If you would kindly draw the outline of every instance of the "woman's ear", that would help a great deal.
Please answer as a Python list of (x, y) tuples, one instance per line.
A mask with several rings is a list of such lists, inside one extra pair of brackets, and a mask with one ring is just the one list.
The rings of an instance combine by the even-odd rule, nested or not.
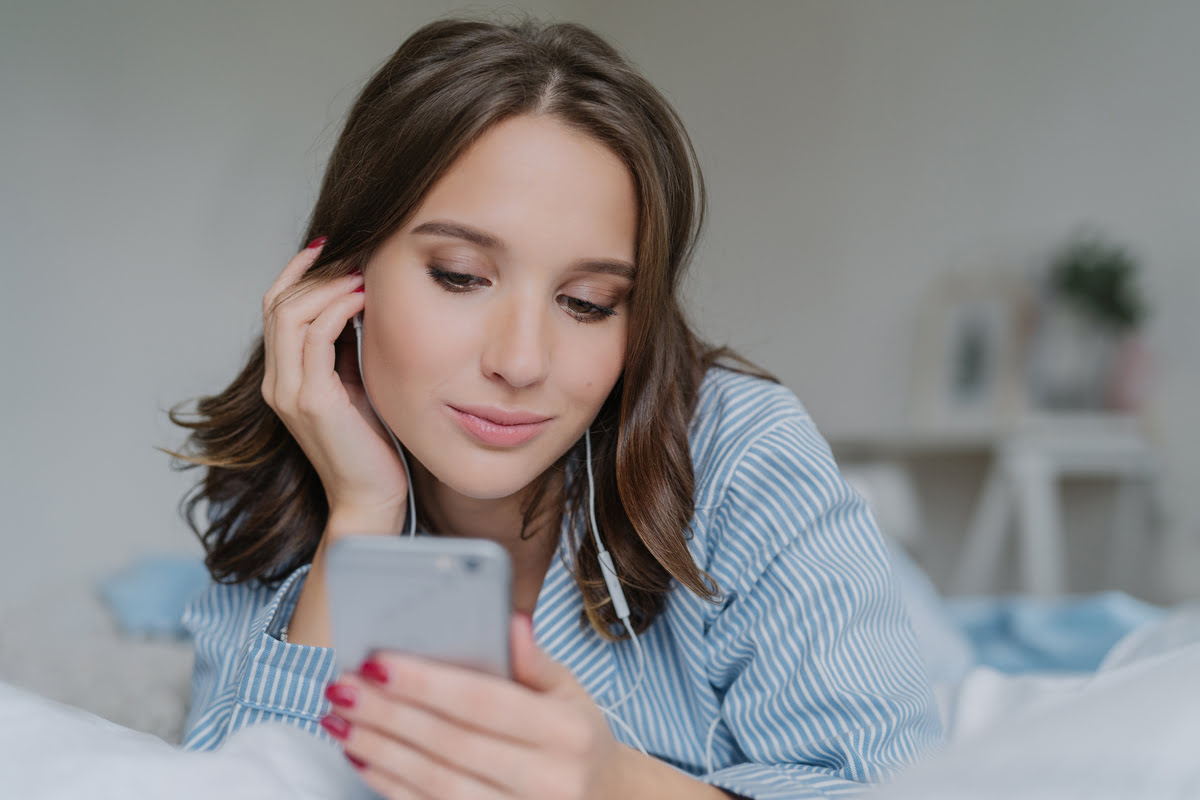
[(357, 339), (353, 321), (347, 323), (334, 343), (335, 349), (335, 370), (341, 378), (343, 382), (355, 385), (362, 385), (358, 370)]

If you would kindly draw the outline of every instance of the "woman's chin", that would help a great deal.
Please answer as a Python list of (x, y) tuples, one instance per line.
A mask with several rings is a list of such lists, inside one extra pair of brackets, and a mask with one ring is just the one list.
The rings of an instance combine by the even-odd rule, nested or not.
[[(492, 448), (472, 443), (460, 443), (449, 437), (438, 442), (416, 441), (417, 449), (409, 449), (426, 473), (418, 483), (418, 492), (431, 477), (440, 487), (440, 491), (450, 490), (464, 500), (485, 501), (496, 501), (521, 495), (561, 458), (571, 443), (537, 442), (538, 446), (526, 446), (511, 448)], [(430, 450), (428, 459), (420, 458), (422, 450)]]
[(446, 488), (466, 499), (482, 501), (501, 500), (522, 493), (541, 473), (534, 464), (529, 466), (509, 464), (498, 465), (485, 458), (482, 463), (460, 463), (430, 470), (430, 474)]
[(515, 485), (510, 481), (499, 482), (495, 481), (465, 481), (460, 483), (446, 483), (449, 488), (465, 498), (481, 501), (503, 500), (521, 492), (528, 484)]

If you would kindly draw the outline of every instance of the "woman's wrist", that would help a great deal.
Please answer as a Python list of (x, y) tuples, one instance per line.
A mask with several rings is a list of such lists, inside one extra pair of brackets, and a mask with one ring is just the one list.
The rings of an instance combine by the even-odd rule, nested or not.
[(406, 505), (398, 511), (389, 506), (372, 509), (343, 509), (331, 510), (320, 542), (291, 617), (285, 624), (289, 643), (328, 647), (331, 643), (327, 596), (324, 583), (324, 556), (330, 543), (344, 536), (359, 534), (384, 535), (397, 533), (403, 524)]
[(317, 549), (290, 618), (286, 623), (288, 633), (287, 643), (324, 647), (331, 646), (328, 615), (327, 599), (325, 591), (323, 569), (327, 538), (323, 538)]
[(326, 525), (325, 534), (326, 540), (357, 534), (380, 535), (399, 533), (404, 525), (408, 504), (403, 503), (398, 506), (391, 505), (372, 508), (348, 508), (331, 509)]

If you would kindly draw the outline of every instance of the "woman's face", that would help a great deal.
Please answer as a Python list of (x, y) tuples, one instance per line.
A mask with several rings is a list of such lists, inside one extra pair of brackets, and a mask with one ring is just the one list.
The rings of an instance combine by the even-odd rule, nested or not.
[(473, 144), (430, 191), (409, 222), (383, 244), (365, 268), (364, 371), (373, 401), (396, 435), (437, 480), (456, 493), (479, 500), (517, 494), (563, 455), (591, 423), (622, 371), (627, 331), (627, 298), (633, 284), (637, 215), (635, 190), (630, 174), (618, 157), (599, 143), (547, 117), (518, 116), (499, 123)]

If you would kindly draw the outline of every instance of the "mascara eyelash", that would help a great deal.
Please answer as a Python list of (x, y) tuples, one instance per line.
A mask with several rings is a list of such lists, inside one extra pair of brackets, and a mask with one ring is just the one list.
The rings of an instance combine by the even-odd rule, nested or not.
[[(479, 280), (476, 276), (444, 269), (431, 263), (426, 270), (428, 275), (447, 291), (459, 293), (469, 291), (474, 287), (469, 283), (454, 283), (452, 279), (465, 279), (469, 281)], [(595, 323), (617, 315), (615, 308), (568, 296), (568, 299), (589, 306), (588, 311), (578, 312), (565, 308), (579, 323)]]
[(575, 312), (567, 309), (579, 322), (586, 323), (591, 323), (600, 322), (617, 314), (614, 308), (609, 306), (604, 306), (577, 298), (568, 298), (589, 306), (589, 310), (584, 312)]
[(466, 279), (470, 281), (475, 280), (477, 277), (466, 273), (461, 273), (443, 269), (435, 265), (428, 265), (426, 270), (428, 275), (441, 286), (449, 291), (453, 291), (457, 292), (466, 291), (472, 288), (471, 283), (461, 284), (453, 283), (450, 279)]

